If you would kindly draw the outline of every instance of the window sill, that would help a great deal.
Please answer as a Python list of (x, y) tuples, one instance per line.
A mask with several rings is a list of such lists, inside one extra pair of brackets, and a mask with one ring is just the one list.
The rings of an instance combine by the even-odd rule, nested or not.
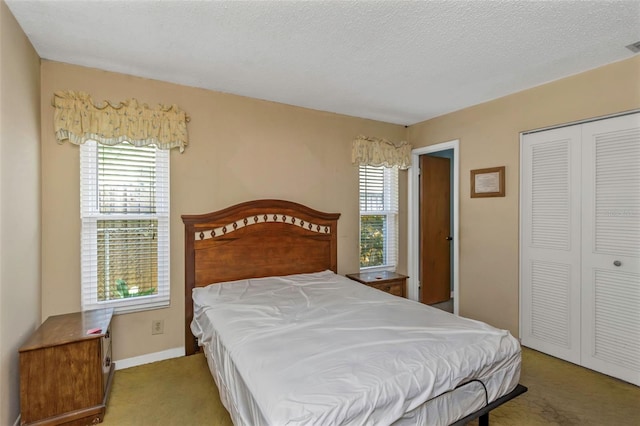
[(369, 272), (386, 271), (395, 272), (397, 266), (393, 265), (389, 265), (385, 266), (383, 264), (383, 266), (363, 267), (359, 268), (361, 272)]
[(134, 313), (145, 311), (165, 308), (170, 306), (170, 299), (159, 300), (156, 297), (156, 300), (139, 301), (123, 300), (104, 302), (83, 306), (83, 310), (99, 309), (104, 308), (114, 308), (114, 315)]

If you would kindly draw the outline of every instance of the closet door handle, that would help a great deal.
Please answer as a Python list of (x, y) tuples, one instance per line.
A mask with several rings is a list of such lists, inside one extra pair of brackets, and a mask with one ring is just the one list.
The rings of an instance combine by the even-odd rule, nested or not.
[(622, 262), (618, 260), (615, 260), (613, 263), (614, 265), (618, 267), (622, 265)]

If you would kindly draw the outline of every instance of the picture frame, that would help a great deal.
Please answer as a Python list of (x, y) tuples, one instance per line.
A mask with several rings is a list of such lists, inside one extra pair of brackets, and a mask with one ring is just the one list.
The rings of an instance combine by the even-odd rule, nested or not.
[(505, 166), (497, 167), (470, 170), (471, 198), (498, 197), (505, 197)]

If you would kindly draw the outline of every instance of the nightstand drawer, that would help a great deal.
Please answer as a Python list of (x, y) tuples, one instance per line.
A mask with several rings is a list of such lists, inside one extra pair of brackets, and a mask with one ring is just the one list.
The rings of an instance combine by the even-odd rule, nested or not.
[(378, 272), (368, 272), (353, 274), (347, 274), (346, 277), (366, 285), (399, 297), (405, 297), (405, 289), (407, 276), (387, 271), (380, 271)]
[(397, 296), (404, 297), (404, 293), (403, 289), (405, 282), (404, 280), (400, 280), (396, 281), (383, 283), (378, 283), (376, 282), (366, 285)]

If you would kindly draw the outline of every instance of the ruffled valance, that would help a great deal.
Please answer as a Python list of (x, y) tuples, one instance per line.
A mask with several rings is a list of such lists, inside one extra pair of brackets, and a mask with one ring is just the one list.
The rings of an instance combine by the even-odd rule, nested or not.
[(385, 139), (369, 137), (360, 135), (353, 141), (352, 148), (352, 163), (360, 165), (392, 167), (397, 167), (401, 169), (408, 169), (411, 165), (411, 155), (412, 147), (408, 142), (403, 141), (396, 144)]
[(88, 140), (95, 140), (100, 143), (108, 145), (114, 145), (126, 141), (136, 146), (143, 146), (152, 144), (161, 149), (170, 149), (178, 147), (181, 153), (188, 144), (188, 137), (186, 124), (189, 120), (187, 114), (175, 105), (166, 106), (160, 104), (156, 109), (152, 109), (146, 104), (141, 104), (135, 99), (126, 100), (115, 106), (106, 100), (102, 106), (96, 105), (87, 93), (70, 91), (59, 91), (54, 94), (53, 104), (55, 108), (54, 119), (54, 128), (57, 140), (60, 144), (67, 140), (75, 144), (82, 144)]

